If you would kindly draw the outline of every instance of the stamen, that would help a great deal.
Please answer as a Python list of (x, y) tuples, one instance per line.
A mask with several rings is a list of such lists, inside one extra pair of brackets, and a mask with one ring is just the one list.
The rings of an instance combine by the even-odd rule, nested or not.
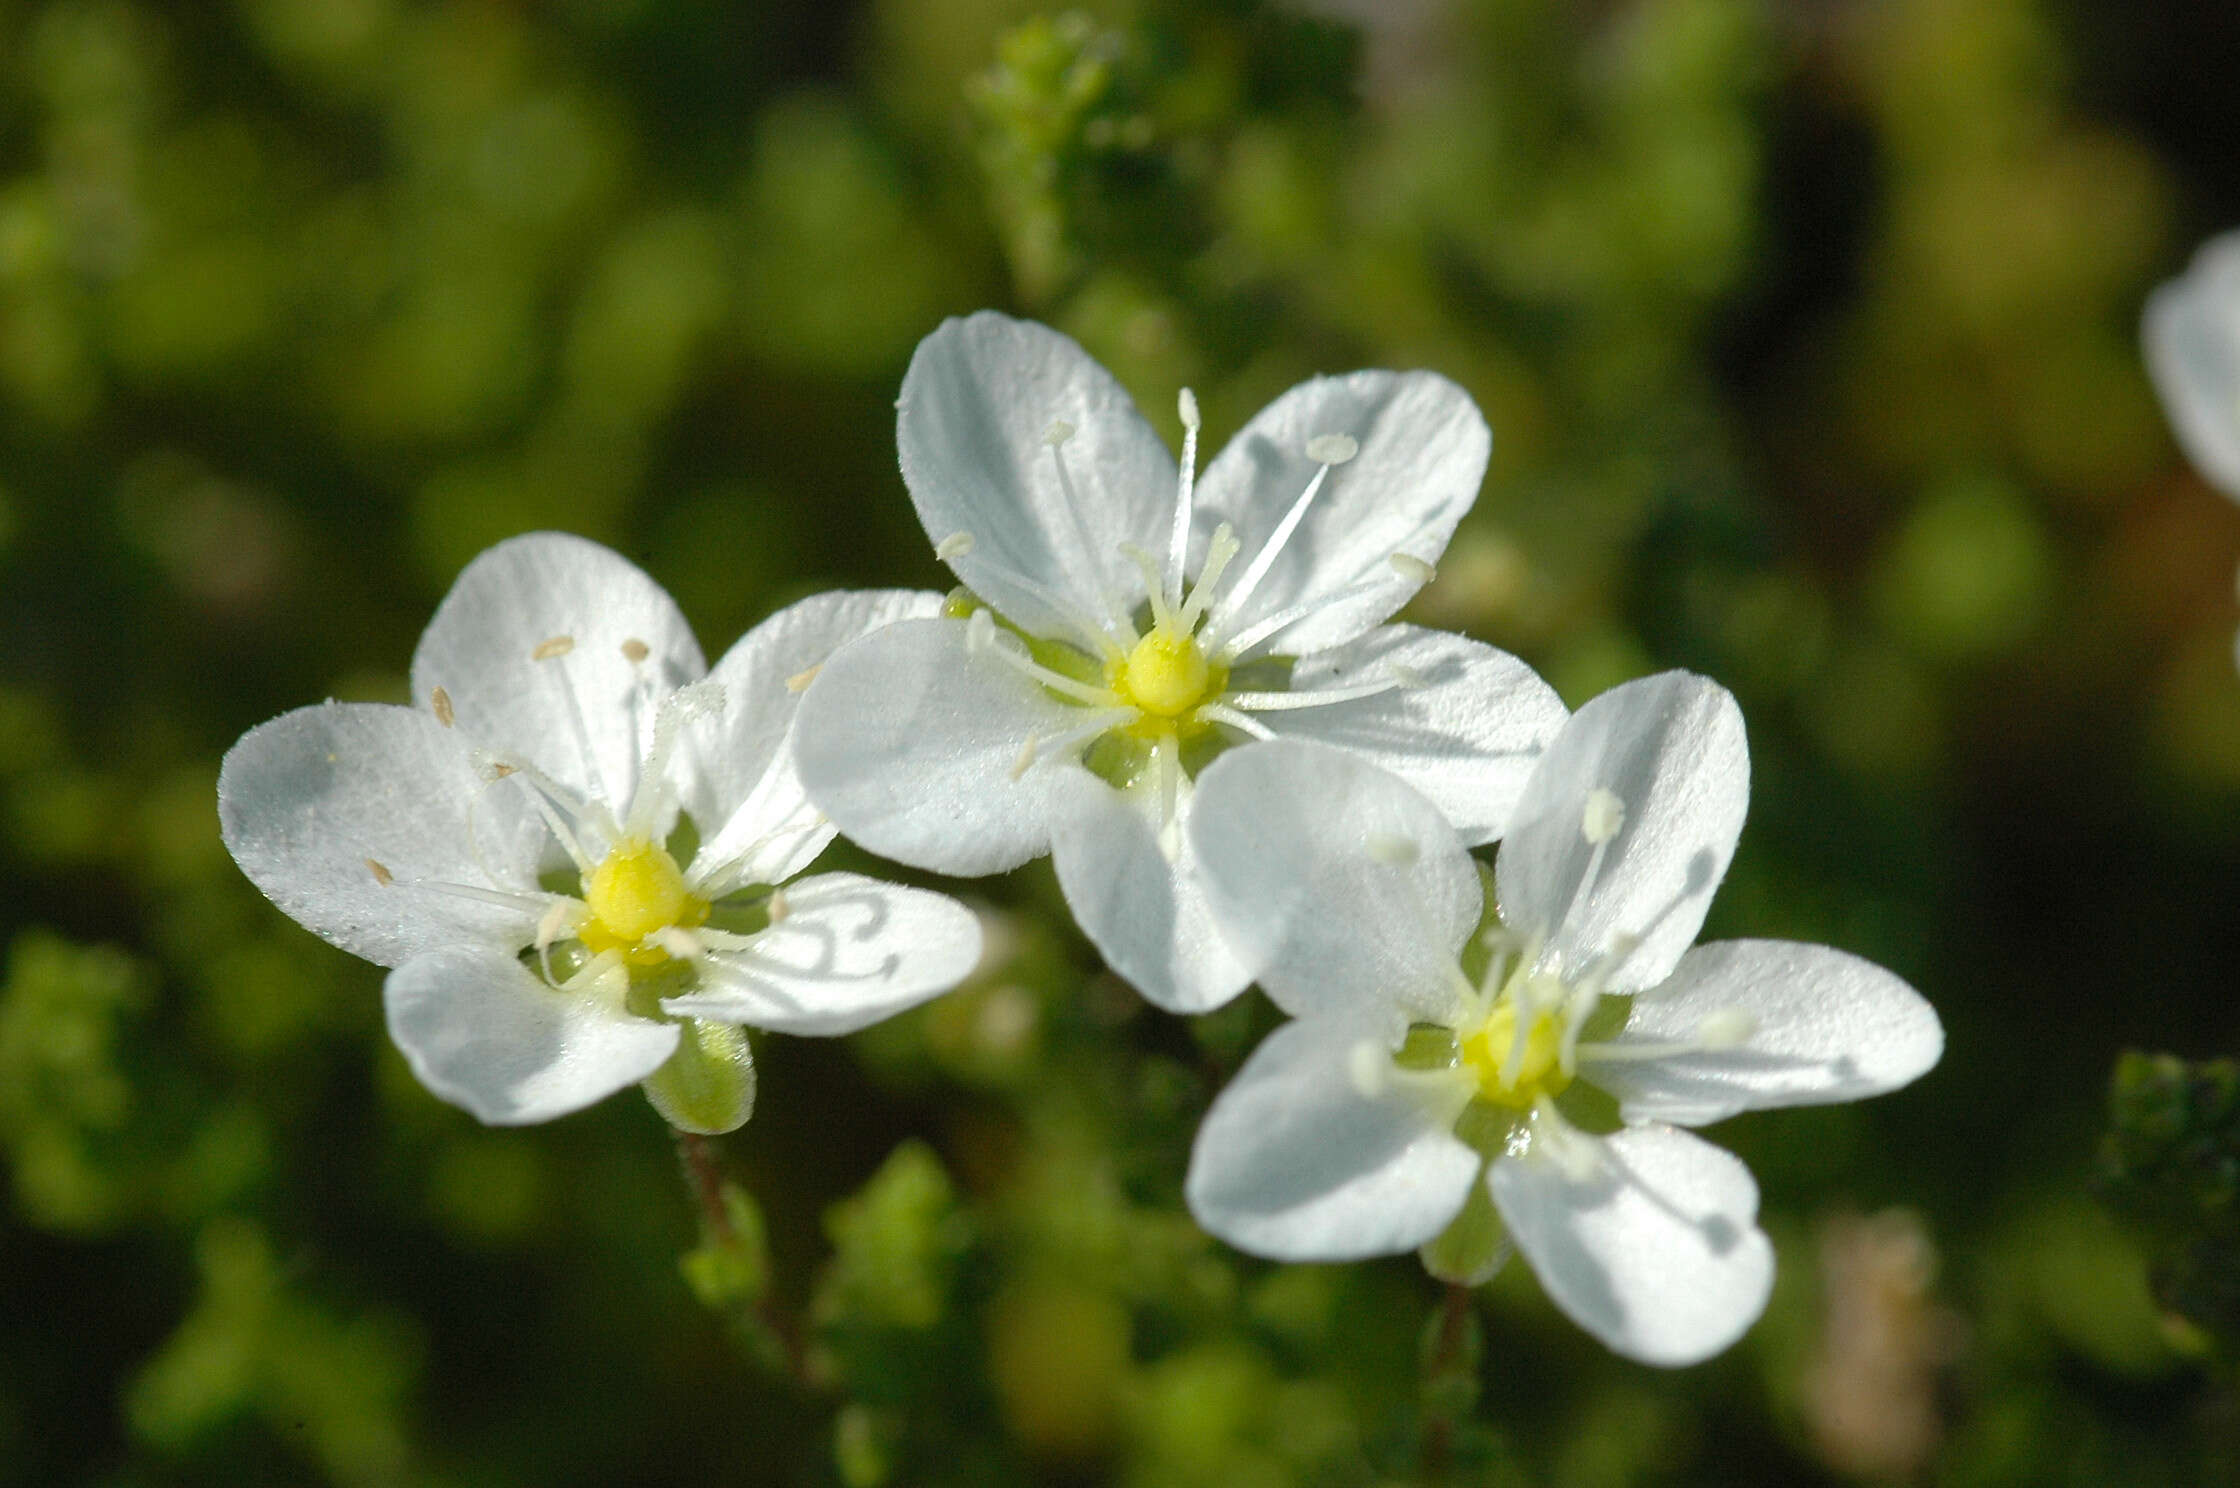
[(448, 728), (453, 727), (455, 722), (455, 711), (450, 697), (447, 691), (439, 685), (432, 688), (430, 698), (431, 708), (434, 716), (441, 726)]
[[(1323, 460), (1301, 495), (1287, 512), (1236, 586), (1225, 597), (1216, 612), (1215, 624), (1220, 626), (1242, 609), (1274, 563), (1303, 519), (1308, 508), (1324, 485), (1330, 471), (1339, 460)], [(1326, 453), (1338, 453), (1326, 441), (1345, 436), (1320, 436), (1309, 442), (1309, 457), (1315, 459), (1318, 446)], [(1352, 451), (1347, 449), (1344, 456), (1350, 459)]]
[(708, 947), (707, 935), (721, 932), (697, 932), (674, 926), (668, 926), (656, 931), (648, 938), (657, 946), (675, 959), (689, 961), (698, 959)]
[(562, 898), (555, 900), (540, 920), (534, 944), (545, 982), (551, 986), (557, 986), (550, 960), (550, 949), (563, 929), (569, 928), (579, 911), (586, 908), (574, 900)]
[(1600, 1146), (1564, 1118), (1550, 1097), (1543, 1095), (1534, 1104), (1531, 1130), (1533, 1146), (1559, 1164), (1573, 1182), (1586, 1182), (1601, 1169)]
[(766, 912), (768, 923), (774, 925), (783, 922), (791, 913), (790, 900), (782, 887), (773, 889), (766, 903)]
[(1147, 597), (1153, 616), (1154, 626), (1176, 630), (1176, 615), (1165, 591), (1164, 584), (1155, 561), (1150, 554), (1131, 541), (1120, 544), (1120, 551), (1137, 566), (1145, 581)]
[(1364, 1039), (1352, 1046), (1348, 1056), (1348, 1075), (1356, 1093), (1366, 1100), (1375, 1100), (1385, 1092), (1395, 1071), (1389, 1052), (1374, 1040)]
[(1158, 837), (1158, 844), (1163, 854), (1171, 864), (1179, 859), (1181, 848), (1178, 807), (1183, 783), (1178, 740), (1173, 733), (1161, 735), (1154, 746), (1154, 761), (1157, 773), (1162, 817)]
[(642, 665), (650, 655), (650, 648), (645, 641), (635, 638), (628, 638), (621, 643), (620, 650), (625, 659), (634, 666)]
[(1090, 685), (1057, 672), (1034, 661), (1021, 644), (997, 630), (988, 611), (980, 610), (968, 622), (968, 648), (976, 653), (992, 654), (1014, 669), (1061, 695), (1089, 704), (1107, 707), (1123, 706), (1122, 699), (1109, 689)]
[(1245, 714), (1221, 704), (1210, 703), (1199, 706), (1194, 715), (1198, 720), (1220, 723), (1239, 730), (1258, 741), (1267, 741), (1276, 738), (1274, 731)]
[(430, 879), (413, 879), (401, 881), (408, 887), (514, 910), (543, 909), (556, 897), (542, 892), (511, 891)]
[[(593, 796), (605, 801), (609, 795), (599, 767), (583, 709), (567, 668), (563, 666), (552, 669), (562, 694), (587, 782)], [(573, 636), (557, 636), (541, 643), (532, 651), (532, 659), (540, 661), (564, 658), (575, 648)]]
[(1404, 684), (1398, 677), (1388, 677), (1380, 680), (1358, 684), (1352, 687), (1284, 692), (1262, 691), (1240, 691), (1228, 693), (1223, 700), (1234, 707), (1256, 712), (1301, 710), (1353, 701), (1402, 689)]
[(1626, 814), (1624, 802), (1608, 789), (1599, 787), (1589, 792), (1583, 813), (1582, 830), (1586, 842), (1598, 846), (1614, 838), (1623, 827)]
[(1317, 435), (1307, 442), (1306, 451), (1308, 458), (1328, 467), (1343, 465), (1353, 459), (1358, 453), (1358, 443), (1353, 437), (1340, 433)]
[(981, 566), (985, 572), (1029, 594), (1048, 608), (1091, 647), (1109, 659), (1125, 656), (1125, 647), (1132, 645), (1139, 639), (1132, 626), (1117, 618), (1100, 621), (1086, 614), (1047, 586), (1003, 565), (984, 559)]
[(972, 533), (960, 530), (949, 535), (936, 544), (934, 551), (936, 559), (945, 563), (970, 554), (976, 545), (976, 539)]
[(1086, 525), (1085, 508), (1071, 475), (1064, 448), (1074, 433), (1074, 426), (1062, 420), (1055, 420), (1045, 433), (1045, 443), (1050, 448), (1061, 489), (1062, 499), (1079, 552), (1082, 573), (1088, 575), (1097, 587), (1099, 600), (1108, 615), (1119, 613), (1119, 608), (1103, 581), (1103, 573), (1097, 550)]
[(703, 681), (680, 689), (663, 700), (654, 721), (652, 746), (640, 765), (636, 785), (623, 827), (624, 836), (650, 839), (659, 816), (674, 802), (675, 790), (668, 778), (669, 763), (681, 728), (687, 721), (721, 711), (724, 698), (720, 684)]
[(784, 684), (788, 691), (797, 694), (805, 691), (821, 670), (822, 663), (805, 669), (786, 678)]
[(1220, 655), (1225, 664), (1231, 663), (1297, 621), (1311, 615), (1346, 603), (1355, 598), (1385, 589), (1390, 581), (1380, 576), (1356, 581), (1329, 594), (1296, 603), (1256, 622), (1220, 646)]
[(394, 878), (390, 870), (378, 860), (368, 857), (363, 860), (365, 865), (379, 885), (388, 886), (394, 884)]
[(1186, 634), (1195, 630), (1198, 621), (1212, 602), (1217, 581), (1241, 548), (1230, 525), (1225, 522), (1218, 525), (1210, 540), (1206, 561), (1198, 580), (1191, 589), (1178, 614), (1178, 622)]
[(1039, 737), (1030, 731), (1009, 771), (1009, 777), (1014, 781), (1020, 780), (1036, 760), (1039, 744)]
[(1171, 536), (1166, 586), (1166, 592), (1170, 607), (1182, 604), (1188, 544), (1193, 516), (1195, 461), (1200, 430), (1199, 409), (1193, 392), (1185, 386), (1178, 395), (1178, 411), (1185, 435), (1179, 470), (1177, 503)]
[(1419, 856), (1419, 845), (1412, 839), (1396, 834), (1373, 832), (1368, 835), (1366, 845), (1369, 856), (1375, 861), (1386, 866), (1402, 867), (1415, 863)]

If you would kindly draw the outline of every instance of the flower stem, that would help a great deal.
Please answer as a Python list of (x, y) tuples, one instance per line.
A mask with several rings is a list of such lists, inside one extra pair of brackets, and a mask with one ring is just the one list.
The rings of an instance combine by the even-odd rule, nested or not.
[(699, 1214), (701, 1245), (682, 1259), (686, 1277), (703, 1304), (728, 1317), (758, 1362), (779, 1369), (805, 1388), (815, 1386), (801, 1329), (779, 1307), (768, 1286), (767, 1262), (758, 1212), (743, 1188), (728, 1178), (717, 1139), (672, 1128), (684, 1177)]
[(1421, 1441), (1421, 1474), (1427, 1485), (1451, 1482), (1455, 1464), (1455, 1440), (1458, 1422), (1474, 1405), (1477, 1391), (1475, 1339), (1470, 1287), (1450, 1282), (1425, 1334), (1423, 1360), (1423, 1423)]

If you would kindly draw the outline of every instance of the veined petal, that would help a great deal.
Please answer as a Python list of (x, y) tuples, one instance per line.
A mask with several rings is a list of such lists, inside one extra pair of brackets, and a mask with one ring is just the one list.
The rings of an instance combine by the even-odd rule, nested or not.
[(786, 742), (803, 690), (816, 671), (840, 646), (898, 620), (935, 618), (943, 597), (924, 590), (833, 591), (809, 597), (773, 614), (742, 636), (718, 662), (708, 679), (721, 688), (722, 709), (693, 723), (690, 736), (699, 767), (689, 773), (686, 803), (703, 835), (695, 869), (712, 870), (747, 855), (753, 859), (744, 882), (777, 882), (803, 867), (833, 836), (830, 826), (816, 826)]
[(1326, 744), (1279, 740), (1242, 746), (1218, 758), (1200, 777), (1188, 826), (1199, 855), (1207, 894), (1231, 949), (1279, 1005), (1296, 1016), (1339, 1016), (1368, 1021), (1395, 1037), (1409, 1020), (1452, 1022), (1459, 1005), (1456, 954), (1478, 921), (1483, 897), (1475, 869), (1439, 809), (1400, 779)]
[(1774, 1266), (1772, 1247), (1756, 1224), (1757, 1190), (1746, 1167), (1732, 1155), (1683, 1131), (1652, 1125), (1624, 1130), (1604, 1139), (1567, 1131), (1552, 1143), (1539, 1134), (1523, 1155), (1501, 1158), (1488, 1169), (1491, 1192), (1509, 1234), (1561, 1311), (1615, 1352), (1643, 1363), (1671, 1368), (1698, 1362), (1726, 1349), (1760, 1316), (1770, 1291)]
[(1701, 1125), (1750, 1109), (1849, 1101), (1905, 1086), (1935, 1065), (1943, 1049), (1942, 1027), (1932, 1007), (1896, 975), (1857, 956), (1819, 945), (1751, 940), (1700, 945), (1683, 956), (1670, 979), (1638, 996), (1615, 1049), (1692, 1041), (1712, 1018), (1742, 1018), (1751, 1029), (1747, 1039), (1731, 1047), (1638, 1060), (1588, 1061), (1584, 1076), (1621, 1100), (1625, 1119)]
[[(226, 754), (219, 780), (219, 814), (224, 841), (240, 867), (279, 908), (325, 940), (377, 964), (394, 967), (421, 953), (462, 943), (528, 943), (541, 912), (535, 898), (539, 853), (548, 833), (513, 782), (493, 782), (474, 768), (467, 742), (424, 712), (390, 705), (328, 703), (291, 711), (250, 731)], [(513, 907), (429, 886), (450, 885), (520, 894), (524, 903)]]
[(1461, 636), (1404, 625), (1392, 625), (1298, 661), (1290, 678), (1293, 692), (1335, 691), (1399, 677), (1404, 685), (1391, 691), (1323, 706), (1265, 713), (1259, 720), (1283, 737), (1315, 740), (1346, 750), (1403, 778), (1441, 809), (1466, 844), (1491, 842), (1505, 830), (1533, 767), (1569, 715), (1554, 691), (1527, 664), (1505, 652)]
[(658, 699), (705, 674), (705, 661), (689, 627), (670, 597), (636, 566), (601, 545), (565, 533), (537, 533), (504, 541), (483, 552), (464, 569), (422, 635), (410, 672), (416, 705), (426, 707), (440, 687), (460, 730), (478, 744), (526, 759), (561, 782), (621, 809), (630, 798)]
[[(1119, 551), (1123, 542), (1161, 553), (1176, 495), (1176, 461), (1118, 382), (1071, 339), (1046, 327), (984, 311), (945, 323), (921, 342), (906, 373), (898, 406), (898, 442), (903, 475), (928, 537), (938, 545), (959, 533), (971, 534), (970, 549), (947, 560), (963, 582), (1014, 622), (1040, 636), (1072, 632), (1041, 597), (1012, 581), (1015, 574), (1041, 584), (1101, 621), (1115, 606), (1124, 613), (1145, 594), (1141, 572)], [(1072, 430), (1055, 456), (1050, 436), (1055, 423)]]
[(1394, 1083), (1365, 1092), (1354, 1076), (1360, 1046), (1385, 1047), (1368, 1026), (1345, 1019), (1304, 1019), (1281, 1026), (1262, 1043), (1209, 1110), (1195, 1140), (1184, 1190), (1189, 1209), (1206, 1231), (1249, 1253), (1286, 1261), (1344, 1261), (1411, 1250), (1436, 1236), (1460, 1210), (1480, 1166), (1480, 1157), (1451, 1133), (1452, 1111), (1443, 1120), (1408, 1088)]
[[(1693, 941), (1735, 848), (1747, 809), (1749, 772), (1746, 735), (1739, 708), (1726, 689), (1703, 677), (1675, 670), (1624, 684), (1588, 702), (1563, 726), (1534, 769), (1503, 840), (1495, 868), (1502, 919), (1517, 934), (1544, 937), (1545, 956), (1572, 971), (1630, 937), (1636, 944), (1607, 982), (1614, 991), (1629, 992), (1661, 982)], [(1596, 791), (1608, 791), (1622, 808), (1622, 821), (1599, 857), (1583, 833), (1590, 798)], [(1591, 866), (1595, 877), (1582, 893)]]
[(1490, 430), (1462, 388), (1433, 372), (1371, 371), (1312, 379), (1293, 388), (1261, 411), (1210, 463), (1198, 485), (1198, 527), (1207, 532), (1225, 519), (1242, 545), (1233, 574), (1243, 573), (1321, 466), (1306, 453), (1311, 440), (1344, 435), (1359, 446), (1351, 459), (1332, 469), (1301, 523), (1242, 609), (1224, 618), (1230, 634), (1279, 611), (1362, 584), (1362, 592), (1319, 609), (1285, 628), (1271, 644), (1280, 654), (1303, 655), (1352, 639), (1395, 612), (1421, 587), (1422, 574), (1390, 561), (1395, 553), (1435, 565), (1461, 517), (1477, 498), (1491, 446)]
[(898, 621), (834, 652), (803, 696), (792, 743), (796, 766), (810, 797), (849, 837), (878, 854), (934, 871), (971, 876), (1010, 869), (1048, 849), (1045, 799), (1049, 771), (1062, 765), (1032, 766), (1027, 741), (1058, 737), (1074, 726), (1081, 713), (997, 658), (971, 650), (963, 620)]
[(622, 1007), (629, 980), (624, 967), (558, 990), (545, 984), (514, 955), (491, 946), (450, 947), (414, 958), (390, 973), (384, 991), (390, 1034), (417, 1076), (437, 1096), (494, 1125), (525, 1125), (579, 1110), (654, 1073), (675, 1049), (678, 1026), (632, 1016)]
[[(1052, 781), (1052, 857), (1057, 876), (1076, 921), (1110, 967), (1156, 1005), (1176, 1013), (1200, 1013), (1224, 1005), (1253, 980), (1225, 942), (1202, 884), (1194, 849), (1185, 830), (1176, 832), (1172, 860), (1161, 847), (1161, 805), (1149, 785), (1118, 791), (1084, 770), (1061, 768)], [(1178, 829), (1190, 814), (1188, 794), (1178, 808)]]
[(853, 874), (835, 873), (805, 878), (783, 888), (786, 913), (744, 949), (708, 951), (699, 961), (700, 990), (663, 1001), (663, 1009), (672, 1014), (805, 1035), (837, 1035), (861, 1029), (955, 986), (973, 971), (981, 952), (982, 938), (977, 916), (946, 895), (881, 882)]
[(2149, 296), (2141, 319), (2145, 361), (2181, 446), (2201, 476), (2233, 499), (2240, 500), (2240, 232), (2227, 232), (2201, 246), (2184, 275), (2162, 285)]

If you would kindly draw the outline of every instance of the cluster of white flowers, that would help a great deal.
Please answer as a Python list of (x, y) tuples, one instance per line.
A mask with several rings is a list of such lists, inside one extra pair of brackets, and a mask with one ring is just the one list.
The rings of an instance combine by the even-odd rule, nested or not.
[[(838, 829), (876, 853), (942, 874), (985, 875), (1049, 852), (1071, 911), (1109, 964), (1165, 1009), (1203, 1012), (1257, 982), (1289, 1016), (1213, 1105), (1195, 1144), (1185, 1194), (1204, 1227), (1242, 1249), (1282, 1260), (1346, 1260), (1419, 1248), (1437, 1275), (1477, 1282), (1514, 1246), (1567, 1314), (1623, 1355), (1679, 1365), (1725, 1348), (1762, 1310), (1773, 1270), (1748, 1171), (1684, 1129), (1752, 1108), (1853, 1099), (1902, 1086), (1937, 1061), (1943, 1033), (1931, 1008), (1891, 973), (1827, 948), (1764, 941), (1690, 947), (1737, 842), (1749, 773), (1739, 709), (1716, 683), (1676, 672), (1621, 686), (1572, 714), (1521, 660), (1469, 639), (1386, 622), (1426, 582), (1483, 478), (1491, 436), (1465, 393), (1436, 374), (1365, 372), (1302, 383), (1252, 420), (1198, 477), (1196, 402), (1182, 393), (1180, 467), (1110, 374), (1058, 332), (986, 312), (941, 326), (914, 356), (898, 407), (902, 471), (931, 542), (965, 587), (956, 594), (839, 594), (802, 602), (751, 631), (709, 675), (668, 597), (623, 559), (583, 541), (543, 534), (501, 545), (470, 566), (433, 621), (413, 666), (415, 707), (310, 707), (253, 730), (228, 757), (220, 787), (226, 840), (245, 870), (286, 911), (334, 943), (387, 966), (391, 1032), (429, 1088), (493, 1122), (541, 1121), (638, 1081), (680, 1128), (723, 1131), (745, 1119), (752, 1088), (737, 1027), (843, 1033), (956, 984), (979, 952), (972, 916), (945, 897), (835, 873), (796, 879)], [(1492, 915), (1469, 849), (1500, 839)]]

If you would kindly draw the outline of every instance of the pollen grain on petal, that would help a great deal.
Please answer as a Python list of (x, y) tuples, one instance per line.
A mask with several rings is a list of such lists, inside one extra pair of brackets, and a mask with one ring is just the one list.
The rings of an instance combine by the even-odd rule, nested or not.
[(1316, 463), (1328, 466), (1344, 465), (1358, 454), (1359, 444), (1352, 436), (1334, 433), (1315, 436), (1308, 441), (1306, 448), (1307, 457)]
[(446, 728), (452, 727), (455, 722), (455, 713), (451, 698), (446, 690), (439, 685), (431, 688), (430, 703), (433, 714), (439, 724)]
[(363, 860), (370, 873), (379, 884), (386, 886), (394, 883), (393, 873), (383, 864), (375, 859), (369, 857)]
[(622, 641), (620, 649), (622, 654), (633, 666), (643, 664), (650, 656), (650, 648), (646, 642), (634, 637)]
[(559, 635), (545, 639), (532, 649), (531, 660), (541, 661), (567, 656), (574, 648), (576, 639), (571, 635)]

